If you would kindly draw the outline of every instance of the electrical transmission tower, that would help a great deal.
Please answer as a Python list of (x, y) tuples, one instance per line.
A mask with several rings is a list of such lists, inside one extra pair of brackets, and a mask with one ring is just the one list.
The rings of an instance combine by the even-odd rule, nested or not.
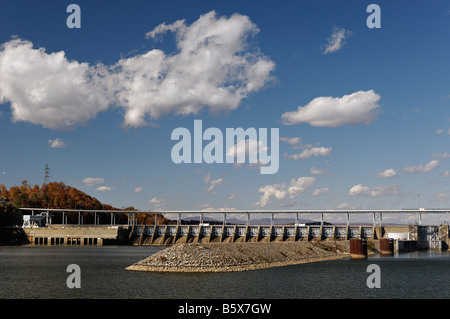
[(48, 166), (48, 164), (46, 164), (45, 171), (45, 176), (43, 185), (47, 184), (49, 182), (50, 174), (49, 172), (50, 170)]

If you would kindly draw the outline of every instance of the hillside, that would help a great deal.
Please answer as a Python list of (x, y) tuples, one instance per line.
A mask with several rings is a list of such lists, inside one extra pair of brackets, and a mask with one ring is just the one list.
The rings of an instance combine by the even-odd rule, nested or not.
[[(17, 208), (27, 208), (40, 207), (52, 209), (69, 209), (92, 210), (137, 210), (133, 207), (129, 207), (121, 209), (102, 203), (97, 199), (73, 187), (66, 185), (62, 182), (52, 182), (41, 186), (35, 185), (33, 186), (29, 185), (28, 180), (23, 180), (21, 186), (14, 186), (8, 189), (4, 185), (0, 185), (0, 225), (10, 225), (12, 220), (21, 220)], [(138, 224), (152, 224), (156, 217), (152, 214), (148, 215), (138, 214)], [(127, 216), (125, 213), (116, 215), (116, 223), (127, 223)], [(71, 214), (67, 212), (68, 223), (76, 223), (78, 216), (76, 213)], [(158, 214), (157, 216), (159, 225), (169, 223), (162, 215)], [(88, 224), (92, 222), (94, 217), (84, 214), (84, 222)], [(107, 223), (110, 221), (109, 216), (100, 216), (100, 223)], [(52, 218), (53, 223), (61, 223), (59, 214)]]

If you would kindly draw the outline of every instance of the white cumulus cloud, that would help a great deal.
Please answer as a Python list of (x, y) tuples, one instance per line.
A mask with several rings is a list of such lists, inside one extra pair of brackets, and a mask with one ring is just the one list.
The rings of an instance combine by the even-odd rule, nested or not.
[(362, 184), (360, 184), (353, 186), (349, 191), (349, 195), (352, 196), (360, 196), (375, 197), (380, 197), (394, 195), (398, 194), (398, 185), (391, 185), (375, 187), (371, 188), (367, 186), (363, 186)]
[(76, 61), (70, 61), (66, 56), (64, 51), (48, 53), (43, 48), (35, 49), (30, 41), (14, 39), (0, 46), (0, 103), (10, 102), (14, 122), (24, 121), (52, 129), (71, 129), (74, 125), (85, 123), (98, 113), (107, 109), (109, 104), (105, 89), (101, 82), (100, 72), (101, 66), (91, 66), (87, 63), (80, 63)]
[(302, 194), (312, 186), (315, 182), (317, 178), (311, 177), (301, 177), (297, 179), (292, 179), (290, 183), (287, 185), (283, 183), (281, 184), (277, 184), (267, 185), (259, 188), (257, 192), (263, 193), (260, 199), (261, 200), (254, 204), (259, 206), (264, 207), (273, 199), (281, 201), (285, 206), (294, 204), (295, 198)]
[(118, 104), (125, 108), (125, 124), (129, 126), (140, 126), (146, 124), (146, 118), (155, 119), (170, 113), (183, 115), (195, 114), (206, 105), (212, 113), (235, 110), (242, 100), (251, 93), (259, 90), (271, 80), (271, 73), (276, 65), (268, 58), (250, 47), (249, 39), (260, 30), (246, 15), (234, 14), (230, 17), (217, 17), (215, 11), (203, 15), (191, 25), (187, 25), (183, 19), (169, 25), (161, 24), (146, 34), (148, 38), (154, 38), (168, 31), (175, 34), (177, 53), (170, 55), (160, 50), (152, 50), (147, 53), (118, 61), (112, 69), (112, 80), (119, 89), (117, 94)]
[(360, 91), (341, 97), (318, 97), (309, 102), (306, 106), (299, 106), (296, 111), (282, 113), (282, 122), (286, 125), (290, 125), (304, 123), (308, 123), (313, 126), (322, 127), (335, 127), (352, 124), (364, 123), (368, 124), (374, 121), (379, 112), (379, 107), (378, 102), (381, 97), (372, 90), (367, 91)]
[(234, 14), (229, 17), (219, 17), (212, 11), (201, 16), (189, 26), (183, 19), (169, 25), (161, 24), (146, 34), (146, 38), (154, 38), (166, 32), (174, 32), (177, 51), (170, 54), (158, 49), (153, 49), (145, 53), (122, 59), (109, 66), (100, 63), (96, 65), (70, 60), (63, 51), (48, 54), (44, 48), (34, 48), (30, 41), (15, 39), (0, 45), (0, 103), (10, 102), (14, 121), (24, 121), (52, 129), (70, 129), (91, 119), (99, 113), (108, 109), (113, 105), (124, 109), (124, 126), (138, 127), (169, 114), (182, 115), (195, 114), (206, 107), (213, 113), (228, 112), (236, 109), (244, 98), (261, 89), (273, 79), (271, 73), (275, 68), (275, 63), (263, 54), (253, 44), (252, 37), (259, 32), (258, 28), (246, 15)]

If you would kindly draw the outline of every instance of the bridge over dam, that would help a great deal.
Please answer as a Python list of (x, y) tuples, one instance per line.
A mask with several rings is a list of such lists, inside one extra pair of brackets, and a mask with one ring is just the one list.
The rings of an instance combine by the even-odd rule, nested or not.
[[(374, 240), (385, 238), (393, 238), (397, 250), (433, 249), (446, 250), (450, 244), (448, 222), (438, 225), (422, 225), (422, 214), (438, 214), (449, 217), (450, 210), (347, 210), (288, 210), (218, 211), (117, 211), (69, 210), (37, 208), (23, 208), (24, 220), (23, 228), (31, 244), (40, 245), (100, 245), (110, 243), (123, 243), (137, 245), (172, 245), (182, 243), (211, 242), (225, 243), (242, 242), (302, 241), (325, 240), (348, 240), (355, 238)], [(172, 224), (162, 225), (137, 225), (137, 214), (162, 214), (166, 216), (176, 216), (176, 220), (171, 220)], [(418, 222), (407, 225), (382, 225), (382, 216), (388, 214), (417, 214)], [(372, 224), (356, 225), (350, 223), (350, 217), (354, 214), (372, 215)], [(346, 224), (342, 225), (326, 223), (324, 217), (332, 214), (346, 215)], [(257, 214), (263, 214), (271, 216), (269, 225), (252, 225), (251, 217)], [(299, 223), (299, 217), (307, 214), (317, 214), (321, 221), (308, 225)], [(183, 224), (182, 215), (198, 216), (198, 223), (189, 225)], [(292, 216), (292, 222), (281, 225), (275, 224), (276, 216)], [(230, 215), (247, 216), (246, 221), (237, 224), (234, 219), (233, 224), (226, 221)], [(68, 224), (65, 216), (69, 213), (78, 214), (78, 224)], [(204, 223), (204, 214), (221, 217), (222, 222), (218, 222), (219, 218), (212, 224)], [(115, 224), (117, 214), (127, 214), (127, 224)], [(83, 217), (87, 214), (94, 214), (94, 224), (83, 224)], [(60, 213), (62, 222), (58, 224), (52, 224), (52, 218)], [(106, 215), (109, 223), (105, 223), (105, 216), (100, 224), (100, 215)]]

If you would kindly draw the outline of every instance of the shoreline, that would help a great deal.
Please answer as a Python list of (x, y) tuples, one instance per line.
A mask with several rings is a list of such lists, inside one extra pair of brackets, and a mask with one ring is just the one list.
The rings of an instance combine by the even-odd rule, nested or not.
[(349, 249), (349, 241), (319, 241), (315, 242), (283, 242), (253, 243), (249, 242), (243, 243), (200, 243), (180, 244), (169, 247), (125, 268), (130, 271), (166, 272), (192, 273), (197, 272), (226, 272), (245, 271), (270, 268), (323, 261), (350, 258)]

